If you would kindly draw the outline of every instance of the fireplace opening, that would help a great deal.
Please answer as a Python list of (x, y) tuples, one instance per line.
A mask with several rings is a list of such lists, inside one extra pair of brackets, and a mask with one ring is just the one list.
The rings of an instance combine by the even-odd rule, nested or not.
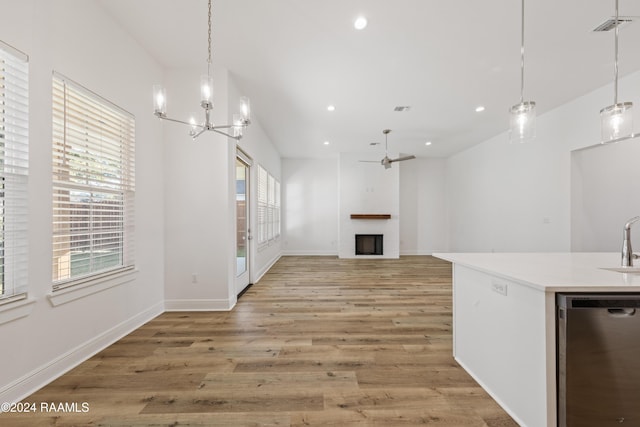
[(355, 234), (355, 255), (383, 255), (383, 234)]

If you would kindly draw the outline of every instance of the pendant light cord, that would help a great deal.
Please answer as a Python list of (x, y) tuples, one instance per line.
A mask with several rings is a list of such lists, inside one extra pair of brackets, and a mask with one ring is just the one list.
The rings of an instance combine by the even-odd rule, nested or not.
[(614, 105), (618, 104), (618, 45), (619, 23), (618, 0), (615, 0), (615, 46), (614, 50), (615, 54), (614, 65)]
[(211, 76), (212, 56), (212, 0), (209, 0), (208, 3), (208, 62), (207, 60), (208, 75)]
[(525, 1), (523, 0), (521, 2), (521, 94), (520, 103), (522, 104), (524, 101), (524, 72), (525, 60), (524, 53), (525, 55), (524, 46), (524, 38), (525, 32), (524, 28), (525, 20)]

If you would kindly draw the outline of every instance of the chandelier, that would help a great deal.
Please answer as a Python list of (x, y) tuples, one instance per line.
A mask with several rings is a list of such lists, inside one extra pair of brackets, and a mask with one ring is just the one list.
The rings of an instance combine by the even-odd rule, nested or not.
[(240, 97), (240, 113), (232, 115), (232, 124), (216, 125), (211, 121), (211, 112), (213, 108), (213, 87), (212, 64), (212, 44), (211, 40), (212, 30), (212, 1), (208, 0), (208, 47), (207, 74), (201, 76), (200, 88), (201, 96), (200, 106), (204, 109), (204, 121), (199, 123), (194, 116), (187, 121), (180, 120), (168, 117), (166, 113), (167, 100), (165, 88), (160, 85), (153, 85), (154, 99), (154, 115), (161, 119), (179, 123), (185, 124), (191, 127), (190, 136), (194, 139), (201, 135), (206, 131), (212, 131), (237, 140), (242, 138), (244, 128), (250, 124), (250, 103), (247, 97)]

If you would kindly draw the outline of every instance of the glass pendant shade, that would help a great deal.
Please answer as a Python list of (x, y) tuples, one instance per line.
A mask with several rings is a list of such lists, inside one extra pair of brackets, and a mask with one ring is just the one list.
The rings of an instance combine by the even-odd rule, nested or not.
[(233, 136), (237, 138), (242, 136), (243, 132), (244, 120), (243, 116), (240, 114), (233, 114)]
[(191, 127), (190, 132), (190, 134), (192, 137), (196, 135), (198, 130), (198, 127), (196, 119), (196, 114), (194, 113), (190, 113), (189, 118), (189, 123)]
[(204, 108), (213, 106), (213, 77), (209, 75), (201, 75), (201, 104)]
[(166, 115), (166, 92), (165, 88), (160, 85), (153, 85), (154, 109), (154, 113), (157, 115)]
[(617, 103), (604, 108), (600, 111), (601, 121), (601, 142), (605, 143), (632, 136), (633, 132), (633, 113), (632, 109), (633, 105), (631, 102), (625, 102), (623, 103)]
[(536, 134), (536, 121), (535, 102), (529, 101), (512, 106), (510, 109), (510, 123), (509, 138), (510, 142), (525, 142), (535, 138)]
[(251, 113), (250, 102), (249, 98), (243, 95), (240, 99), (240, 112), (242, 119), (242, 120), (245, 124), (249, 124), (250, 122), (250, 117)]

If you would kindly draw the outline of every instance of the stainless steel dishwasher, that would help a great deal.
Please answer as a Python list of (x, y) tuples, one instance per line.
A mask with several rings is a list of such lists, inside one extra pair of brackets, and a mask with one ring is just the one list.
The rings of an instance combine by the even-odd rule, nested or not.
[(573, 427), (640, 426), (640, 294), (621, 293), (617, 294), (558, 294), (556, 298), (557, 306), (557, 355), (558, 427)]

